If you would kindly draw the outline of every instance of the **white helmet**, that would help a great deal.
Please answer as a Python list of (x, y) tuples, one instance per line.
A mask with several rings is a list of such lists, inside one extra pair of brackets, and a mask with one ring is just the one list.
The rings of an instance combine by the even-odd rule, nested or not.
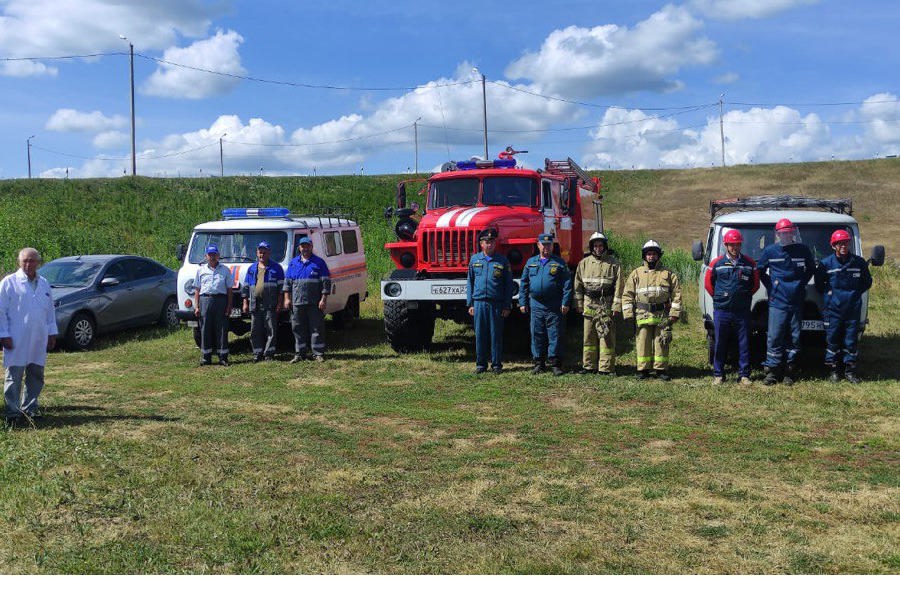
[(642, 256), (646, 255), (649, 250), (656, 250), (662, 257), (663, 251), (659, 243), (652, 239), (650, 239), (643, 245), (642, 250)]
[(592, 247), (595, 241), (602, 241), (608, 248), (608, 238), (601, 232), (595, 232), (589, 237), (588, 248), (589, 249)]

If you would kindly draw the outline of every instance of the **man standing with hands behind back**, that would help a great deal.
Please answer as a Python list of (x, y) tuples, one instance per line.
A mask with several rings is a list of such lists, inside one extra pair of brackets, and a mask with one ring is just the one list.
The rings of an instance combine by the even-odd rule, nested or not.
[(311, 238), (305, 235), (297, 241), (301, 252), (290, 263), (284, 280), (284, 309), (293, 309), (291, 321), (295, 342), (295, 354), (290, 363), (297, 363), (306, 358), (310, 348), (315, 361), (325, 361), (324, 319), (328, 296), (331, 291), (330, 271), (324, 260), (313, 253), (313, 244)]
[(50, 287), (47, 281), (36, 272), (42, 261), (39, 252), (33, 248), (23, 248), (18, 255), (19, 270), (0, 281), (0, 344), (3, 348), (5, 374), (4, 389), (5, 405), (4, 420), (7, 425), (21, 424), (23, 418), (29, 420), (39, 417), (38, 397), (43, 387), (47, 351), (55, 347), (57, 330), (53, 300)]
[(496, 374), (502, 373), (503, 337), (504, 319), (510, 315), (513, 283), (511, 270), (508, 260), (495, 252), (498, 233), (495, 228), (487, 228), (479, 236), (480, 252), (473, 255), (469, 263), (467, 282), (467, 302), (468, 312), (474, 319), (476, 342), (476, 374), (484, 373), (487, 369), (488, 353), (490, 353), (492, 371)]

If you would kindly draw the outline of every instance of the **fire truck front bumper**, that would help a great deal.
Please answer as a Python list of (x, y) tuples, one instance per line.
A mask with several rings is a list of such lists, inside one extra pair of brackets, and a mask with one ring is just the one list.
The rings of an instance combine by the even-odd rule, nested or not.
[[(419, 280), (382, 280), (381, 285), (381, 300), (430, 301), (437, 302), (466, 301), (466, 293), (467, 281), (463, 279), (423, 279)], [(514, 280), (513, 292), (513, 299), (517, 301), (519, 292), (519, 280)]]

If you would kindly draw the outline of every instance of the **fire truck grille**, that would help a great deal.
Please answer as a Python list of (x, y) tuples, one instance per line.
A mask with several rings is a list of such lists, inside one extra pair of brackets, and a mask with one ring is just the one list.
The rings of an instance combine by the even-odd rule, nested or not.
[(466, 267), (472, 255), (478, 252), (477, 230), (471, 229), (453, 229), (449, 230), (432, 230), (423, 232), (424, 261), (435, 267)]

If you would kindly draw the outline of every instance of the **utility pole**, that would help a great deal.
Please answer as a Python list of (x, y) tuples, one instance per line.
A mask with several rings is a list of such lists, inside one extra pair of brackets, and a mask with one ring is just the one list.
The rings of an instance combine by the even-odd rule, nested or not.
[(28, 176), (30, 180), (32, 177), (31, 162), (31, 154), (30, 150), (31, 146), (31, 139), (35, 137), (35, 134), (27, 138), (27, 154)]
[(724, 93), (720, 95), (719, 101), (720, 117), (720, 128), (721, 150), (721, 155), (722, 167), (725, 167), (725, 141), (724, 134), (723, 115)]
[(220, 176), (224, 178), (224, 170), (223, 149), (223, 138), (228, 135), (226, 131), (219, 139), (220, 153)]
[(134, 56), (133, 45), (125, 35), (119, 35), (120, 39), (129, 42), (130, 68), (130, 94), (131, 116), (131, 152), (132, 176), (136, 176), (136, 162), (135, 119), (135, 105), (134, 82)]
[(486, 94), (486, 76), (476, 68), (473, 68), (473, 72), (481, 74), (483, 105), (483, 120), (484, 142), (484, 160), (488, 160), (488, 144), (487, 121)]
[(418, 167), (418, 143), (417, 126), (418, 122), (423, 118), (419, 116), (414, 122), (414, 129), (415, 151), (415, 172), (417, 176), (419, 172)]

